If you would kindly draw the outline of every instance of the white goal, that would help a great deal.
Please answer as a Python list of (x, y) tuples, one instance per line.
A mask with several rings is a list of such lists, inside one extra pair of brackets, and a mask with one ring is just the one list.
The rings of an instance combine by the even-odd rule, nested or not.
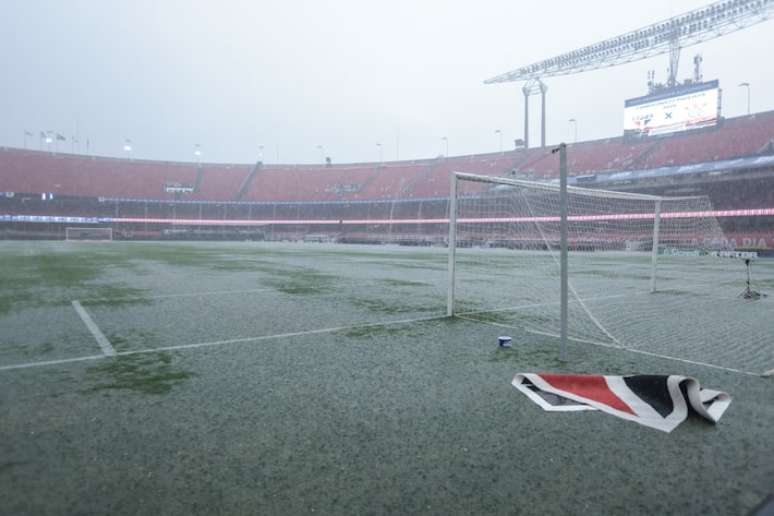
[(109, 241), (113, 240), (113, 232), (112, 228), (98, 227), (65, 227), (65, 241)]
[[(568, 340), (636, 349), (649, 353), (746, 370), (760, 366), (754, 362), (774, 353), (768, 348), (768, 332), (760, 321), (766, 320), (763, 304), (743, 307), (736, 293), (743, 288), (742, 264), (719, 260), (713, 252), (725, 248), (725, 238), (708, 197), (667, 197), (572, 187), (566, 187), (566, 224), (562, 225), (561, 185), (453, 172), (450, 197), (448, 314), (560, 339), (562, 357)], [(562, 247), (563, 226), (567, 245)]]

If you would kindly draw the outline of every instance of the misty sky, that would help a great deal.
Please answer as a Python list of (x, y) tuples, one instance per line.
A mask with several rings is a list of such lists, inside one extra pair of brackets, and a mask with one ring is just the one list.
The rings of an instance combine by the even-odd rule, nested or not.
[[(1, 0), (0, 57), (3, 74), (0, 83), (0, 145), (22, 147), (24, 129), (34, 132), (27, 145), (37, 149), (40, 130), (54, 130), (70, 138), (77, 131), (95, 155), (121, 156), (124, 138), (132, 139), (136, 159), (193, 160), (194, 144), (201, 143), (204, 161), (255, 162), (263, 144), (264, 162), (320, 162), (320, 144), (335, 162), (378, 161), (381, 142), (385, 159), (433, 157), (444, 151), (442, 136), (448, 136), (450, 155), (497, 151), (496, 129), (502, 129), (505, 149), (512, 147), (512, 139), (522, 137), (523, 102), (519, 84), (483, 85), (482, 80), (509, 70), (704, 5), (707, 1), (683, 0), (488, 1), (426, 0), (237, 1), (233, 0)], [(666, 80), (667, 56), (605, 70), (548, 79), (548, 143), (573, 139), (569, 117), (578, 119), (579, 140), (621, 135), (624, 99), (646, 94), (646, 70), (655, 69), (659, 81)], [(746, 112), (746, 92), (737, 86), (742, 80), (752, 83), (752, 111), (774, 110), (774, 70), (769, 53), (774, 46), (774, 20), (683, 51), (680, 78), (690, 77), (692, 55), (703, 53), (705, 80), (720, 78), (724, 117)], [(533, 97), (532, 142), (539, 141), (539, 97)]]

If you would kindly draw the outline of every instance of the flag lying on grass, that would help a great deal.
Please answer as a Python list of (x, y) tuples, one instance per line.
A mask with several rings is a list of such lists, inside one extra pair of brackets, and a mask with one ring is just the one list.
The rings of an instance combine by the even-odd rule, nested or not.
[(684, 420), (691, 411), (715, 423), (719, 420), (732, 401), (728, 393), (702, 388), (695, 378), (677, 375), (638, 375), (624, 376), (518, 373), (511, 383), (546, 411), (600, 410), (609, 414), (669, 433)]

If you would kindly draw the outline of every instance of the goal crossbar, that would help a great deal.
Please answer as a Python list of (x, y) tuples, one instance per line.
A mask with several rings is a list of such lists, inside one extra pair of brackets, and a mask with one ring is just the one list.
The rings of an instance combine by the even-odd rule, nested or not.
[[(560, 188), (559, 184), (525, 180), (458, 172), (452, 172), (452, 182), (455, 179), (483, 183), (495, 184), (509, 186), (515, 186), (527, 188), (555, 192), (559, 192)], [(593, 189), (568, 185), (567, 190), (568, 194), (582, 195), (590, 197), (600, 197), (610, 199), (653, 201), (665, 200), (674, 201), (678, 201), (701, 198), (701, 196), (666, 197), (643, 194), (605, 190)]]

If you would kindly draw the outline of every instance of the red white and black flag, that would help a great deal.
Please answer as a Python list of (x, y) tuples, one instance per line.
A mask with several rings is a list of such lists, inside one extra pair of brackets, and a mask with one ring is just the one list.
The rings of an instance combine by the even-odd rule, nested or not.
[(731, 402), (731, 397), (725, 392), (702, 388), (695, 378), (677, 375), (633, 375), (627, 376), (518, 373), (511, 383), (546, 411), (558, 411), (599, 410), (615, 416), (666, 432), (670, 432), (688, 417), (689, 412), (693, 412), (714, 423), (719, 420)]

